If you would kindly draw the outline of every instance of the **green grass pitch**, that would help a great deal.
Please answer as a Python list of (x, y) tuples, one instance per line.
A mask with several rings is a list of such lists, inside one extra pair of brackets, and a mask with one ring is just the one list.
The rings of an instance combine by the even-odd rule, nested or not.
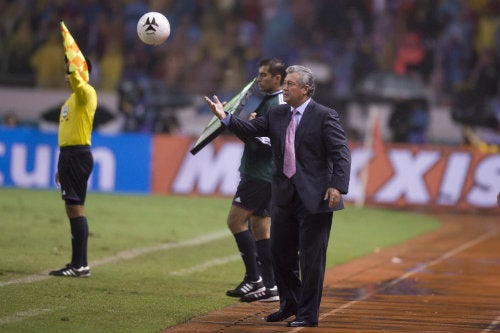
[[(145, 196), (89, 193), (86, 206), (90, 230), (89, 257), (93, 276), (86, 279), (47, 277), (47, 270), (63, 267), (70, 259), (70, 243), (69, 224), (65, 215), (63, 202), (58, 192), (5, 188), (0, 188), (0, 332), (45, 332), (56, 333), (61, 332), (152, 333), (188, 320), (196, 316), (230, 305), (238, 301), (225, 296), (225, 290), (233, 288), (243, 278), (243, 265), (233, 238), (226, 226), (226, 218), (232, 199), (225, 197), (173, 196)], [(328, 266), (332, 267), (369, 253), (375, 249), (389, 246), (439, 227), (439, 222), (422, 214), (366, 208), (360, 209), (348, 206), (346, 210), (335, 213), (328, 255)]]

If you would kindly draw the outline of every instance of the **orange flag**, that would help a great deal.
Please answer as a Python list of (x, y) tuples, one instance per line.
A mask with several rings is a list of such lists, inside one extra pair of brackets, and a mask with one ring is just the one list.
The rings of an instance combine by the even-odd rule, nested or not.
[(65, 54), (68, 60), (69, 70), (71, 72), (78, 70), (82, 76), (82, 77), (87, 83), (89, 80), (89, 75), (88, 66), (86, 62), (83, 54), (69, 31), (65, 25), (63, 21), (61, 21), (61, 28), (64, 50), (65, 48)]

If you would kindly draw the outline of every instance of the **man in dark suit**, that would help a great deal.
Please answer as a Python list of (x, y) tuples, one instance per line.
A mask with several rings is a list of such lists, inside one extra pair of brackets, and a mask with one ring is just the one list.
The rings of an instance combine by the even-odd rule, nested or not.
[[(297, 317), (287, 325), (293, 327), (311, 327), (318, 326), (320, 304), (325, 271), (327, 247), (333, 218), (333, 211), (343, 209), (342, 195), (347, 193), (349, 184), (351, 159), (348, 144), (337, 113), (332, 109), (315, 102), (311, 97), (316, 89), (312, 70), (302, 66), (291, 66), (287, 68), (283, 89), (284, 104), (272, 107), (266, 115), (250, 121), (243, 120), (224, 112), (222, 105), (217, 96), (213, 96), (213, 100), (205, 96), (205, 100), (213, 112), (227, 128), (240, 136), (248, 137), (267, 136), (271, 139), (274, 162), (272, 182), (272, 204), (271, 248), (275, 273), (280, 299), (280, 309), (266, 317), (266, 321), (271, 322), (282, 321), (294, 315)], [(285, 146), (291, 140), (293, 144), (291, 154)], [(289, 171), (289, 155), (294, 162)], [(296, 268), (297, 257), (300, 264), (300, 273)], [(286, 134), (292, 128), (295, 135)]]

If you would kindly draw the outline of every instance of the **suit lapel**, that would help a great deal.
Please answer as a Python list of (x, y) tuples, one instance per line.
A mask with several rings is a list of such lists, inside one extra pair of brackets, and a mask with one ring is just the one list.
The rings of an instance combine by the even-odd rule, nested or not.
[(314, 116), (313, 112), (315, 105), (315, 103), (312, 99), (307, 106), (305, 111), (302, 115), (299, 125), (296, 130), (295, 143), (296, 148), (298, 146), (298, 142), (300, 142), (305, 132), (306, 128), (308, 128), (308, 123), (312, 120)]

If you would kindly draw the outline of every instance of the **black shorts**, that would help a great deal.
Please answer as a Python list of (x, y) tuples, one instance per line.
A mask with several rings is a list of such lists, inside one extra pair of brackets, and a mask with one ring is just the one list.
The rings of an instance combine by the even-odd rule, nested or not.
[(93, 168), (94, 163), (92, 154), (89, 146), (72, 146), (68, 147), (61, 147), (58, 163), (58, 172), (61, 189), (62, 199), (69, 205), (84, 205), (86, 196), (88, 180)]
[(240, 207), (252, 212), (253, 215), (262, 217), (266, 217), (270, 216), (271, 206), (271, 183), (259, 179), (246, 176), (242, 176), (235, 195), (232, 204)]

